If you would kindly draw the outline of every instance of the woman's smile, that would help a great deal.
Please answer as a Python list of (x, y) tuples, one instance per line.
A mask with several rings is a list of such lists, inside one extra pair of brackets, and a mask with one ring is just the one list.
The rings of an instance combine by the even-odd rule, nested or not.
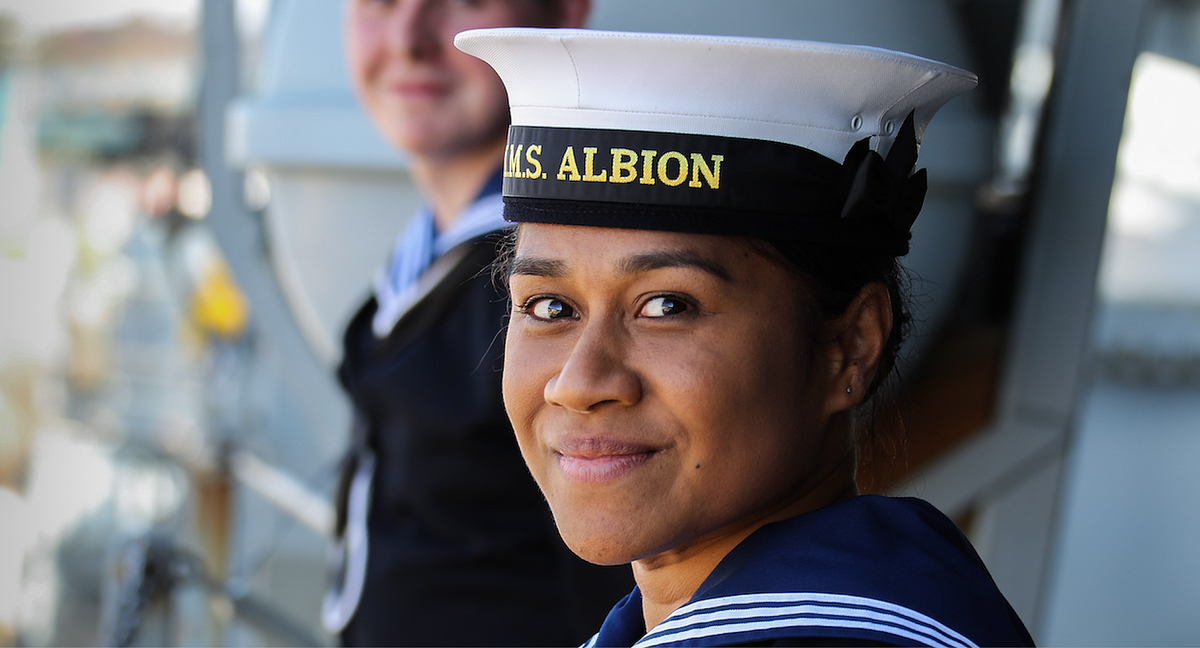
[(584, 437), (567, 439), (553, 447), (559, 469), (565, 481), (583, 484), (598, 484), (616, 480), (641, 468), (652, 460), (662, 449), (648, 444), (623, 441), (608, 437)]

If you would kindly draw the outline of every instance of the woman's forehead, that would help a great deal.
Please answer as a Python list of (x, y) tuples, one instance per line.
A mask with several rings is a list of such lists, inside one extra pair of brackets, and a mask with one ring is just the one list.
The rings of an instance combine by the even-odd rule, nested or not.
[(743, 237), (614, 228), (525, 223), (520, 225), (514, 254), (508, 268), (510, 278), (520, 275), (555, 278), (600, 276), (633, 276), (667, 268), (701, 271), (727, 284), (759, 279), (767, 267), (781, 268), (781, 264), (769, 257)]
[(714, 261), (728, 257), (739, 251), (749, 251), (749, 246), (740, 237), (630, 229), (526, 223), (519, 226), (515, 254), (518, 259), (535, 257), (567, 263), (605, 259), (610, 261), (627, 263), (632, 259), (649, 255), (670, 256), (681, 260), (691, 258), (700, 263), (704, 258)]

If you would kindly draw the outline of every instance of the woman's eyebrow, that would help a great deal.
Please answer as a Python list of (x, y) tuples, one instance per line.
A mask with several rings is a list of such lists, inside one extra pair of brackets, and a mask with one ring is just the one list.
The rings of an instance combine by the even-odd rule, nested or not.
[(510, 268), (509, 275), (525, 275), (552, 278), (563, 278), (566, 274), (566, 265), (563, 261), (540, 257), (519, 257), (514, 258)]
[(720, 264), (708, 259), (693, 251), (672, 251), (659, 251), (627, 257), (620, 262), (619, 266), (621, 271), (626, 274), (633, 274), (662, 268), (679, 267), (692, 267), (706, 272), (728, 282), (733, 282), (732, 275)]

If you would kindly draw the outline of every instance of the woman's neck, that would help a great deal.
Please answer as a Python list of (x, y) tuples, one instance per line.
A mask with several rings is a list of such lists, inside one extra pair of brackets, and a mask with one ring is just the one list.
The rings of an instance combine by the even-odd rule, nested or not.
[(647, 631), (651, 630), (689, 600), (712, 571), (731, 550), (759, 527), (755, 526), (736, 533), (702, 540), (687, 547), (633, 562), (633, 573), (642, 597), (643, 617)]
[(414, 157), (412, 169), (414, 178), (432, 209), (438, 230), (443, 232), (451, 228), (474, 201), (501, 162), (506, 140), (502, 139), (492, 145), (463, 154), (439, 158), (427, 157)]
[(643, 616), (647, 631), (651, 630), (677, 609), (689, 601), (705, 580), (730, 551), (758, 529), (768, 524), (790, 518), (856, 496), (858, 492), (854, 479), (855, 457), (853, 447), (847, 447), (840, 458), (831, 462), (829, 470), (825, 472), (798, 497), (790, 500), (753, 518), (736, 523), (689, 544), (651, 557), (633, 562), (633, 573), (642, 596)]

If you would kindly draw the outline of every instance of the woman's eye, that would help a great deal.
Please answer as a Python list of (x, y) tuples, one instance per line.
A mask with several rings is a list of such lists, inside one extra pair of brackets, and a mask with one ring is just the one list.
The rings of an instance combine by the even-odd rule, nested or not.
[(558, 298), (540, 298), (528, 303), (523, 310), (537, 319), (544, 320), (551, 320), (560, 319), (573, 316), (575, 312), (570, 305)]
[(648, 300), (639, 313), (640, 316), (645, 317), (655, 318), (681, 314), (690, 308), (688, 304), (679, 298), (668, 296), (659, 296)]

